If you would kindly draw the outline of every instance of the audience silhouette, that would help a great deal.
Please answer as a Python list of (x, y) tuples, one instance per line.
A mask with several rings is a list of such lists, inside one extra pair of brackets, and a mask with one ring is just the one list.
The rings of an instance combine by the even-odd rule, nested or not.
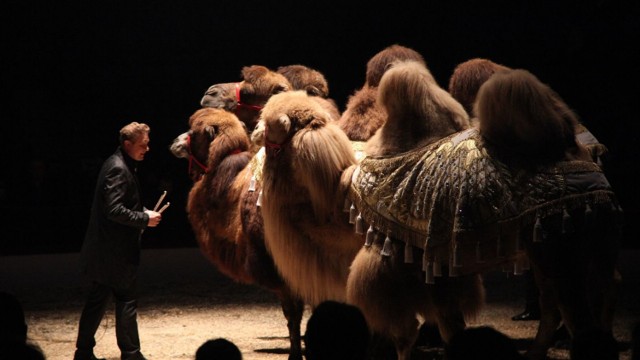
[(325, 301), (318, 305), (313, 311), (308, 321), (304, 338), (305, 348), (305, 355), (307, 360), (362, 360), (368, 357), (371, 335), (366, 321), (360, 310), (356, 306), (334, 301)]
[(217, 339), (212, 339), (205, 342), (197, 349), (195, 356), (195, 360), (242, 360), (242, 354), (238, 347), (232, 341), (222, 338), (215, 338)]

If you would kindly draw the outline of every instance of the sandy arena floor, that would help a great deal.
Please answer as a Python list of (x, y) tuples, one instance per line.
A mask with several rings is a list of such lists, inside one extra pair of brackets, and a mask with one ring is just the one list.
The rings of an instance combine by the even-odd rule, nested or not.
[[(223, 337), (233, 341), (241, 349), (245, 360), (286, 360), (289, 347), (286, 324), (278, 303), (273, 295), (256, 287), (237, 284), (220, 275), (195, 248), (179, 249), (144, 250), (140, 273), (139, 328), (143, 353), (150, 359), (193, 359), (196, 349), (207, 339)], [(42, 348), (48, 360), (70, 360), (73, 355), (77, 326), (85, 295), (85, 281), (77, 274), (78, 254), (58, 254), (51, 255), (13, 256), (0, 258), (0, 288), (15, 293), (23, 304), (26, 313), (30, 340)], [(491, 325), (515, 339), (519, 348), (524, 350), (535, 334), (537, 322), (514, 322), (509, 318), (522, 310), (522, 278), (491, 272), (484, 277), (489, 301), (479, 319), (469, 325)], [(620, 344), (620, 360), (631, 360), (630, 345), (632, 327), (640, 321), (640, 275), (638, 251), (624, 252), (621, 258), (621, 271), (623, 275), (623, 289), (615, 324), (615, 335)], [(96, 354), (111, 360), (120, 359), (116, 343), (113, 310), (109, 310), (96, 335)], [(416, 352), (415, 359), (442, 359), (442, 349), (421, 349)], [(568, 359), (568, 351), (554, 348), (549, 353), (550, 359)], [(303, 332), (310, 312), (307, 308), (302, 325)]]

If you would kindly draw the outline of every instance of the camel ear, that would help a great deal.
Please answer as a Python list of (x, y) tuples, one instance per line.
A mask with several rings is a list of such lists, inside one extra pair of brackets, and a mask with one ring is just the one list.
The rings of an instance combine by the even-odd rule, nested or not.
[(242, 78), (246, 81), (253, 82), (258, 78), (269, 72), (269, 71), (266, 67), (259, 65), (253, 65), (249, 67), (243, 67), (242, 72)]
[(288, 84), (287, 84), (282, 83), (275, 86), (273, 91), (273, 95), (278, 94), (284, 92), (286, 92), (290, 90), (290, 88)]
[(268, 135), (266, 139), (268, 141), (277, 144), (281, 144), (285, 142), (291, 129), (292, 123), (290, 118), (285, 114), (284, 114), (275, 121), (271, 123), (266, 125), (268, 129)]

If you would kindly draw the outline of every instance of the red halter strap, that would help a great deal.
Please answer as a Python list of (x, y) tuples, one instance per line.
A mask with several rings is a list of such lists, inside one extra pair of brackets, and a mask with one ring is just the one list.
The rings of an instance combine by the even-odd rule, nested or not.
[(261, 111), (263, 107), (264, 106), (262, 106), (247, 104), (241, 102), (240, 89), (240, 83), (236, 83), (235, 85), (236, 93), (236, 97), (237, 105), (236, 110), (242, 107), (254, 110), (255, 111)]
[(189, 133), (187, 136), (187, 151), (189, 155), (189, 159), (188, 172), (190, 174), (194, 163), (200, 167), (203, 171), (205, 173), (209, 172), (208, 171), (208, 167), (203, 164), (194, 156), (192, 151), (191, 148), (191, 142), (190, 138), (191, 136)]
[(274, 156), (278, 156), (282, 149), (284, 145), (290, 141), (292, 137), (288, 137), (282, 144), (278, 144), (271, 142), (267, 140), (268, 134), (268, 128), (269, 127), (265, 126), (264, 135), (264, 144), (267, 155)]
[[(187, 135), (187, 151), (189, 155), (189, 159), (188, 172), (190, 174), (193, 167), (193, 163), (194, 163), (201, 168), (201, 169), (204, 173), (208, 173), (209, 169), (209, 168), (197, 159), (193, 153), (191, 149), (191, 139), (190, 141), (191, 134)], [(240, 148), (236, 148), (229, 153), (230, 155), (239, 154), (243, 152)]]

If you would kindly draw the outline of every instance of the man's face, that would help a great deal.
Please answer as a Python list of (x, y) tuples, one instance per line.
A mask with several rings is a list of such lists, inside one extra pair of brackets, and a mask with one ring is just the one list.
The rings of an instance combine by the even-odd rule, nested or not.
[(150, 150), (149, 145), (149, 137), (146, 133), (137, 137), (134, 141), (126, 140), (124, 142), (124, 149), (127, 154), (133, 159), (137, 161), (141, 161), (144, 159), (144, 155)]

